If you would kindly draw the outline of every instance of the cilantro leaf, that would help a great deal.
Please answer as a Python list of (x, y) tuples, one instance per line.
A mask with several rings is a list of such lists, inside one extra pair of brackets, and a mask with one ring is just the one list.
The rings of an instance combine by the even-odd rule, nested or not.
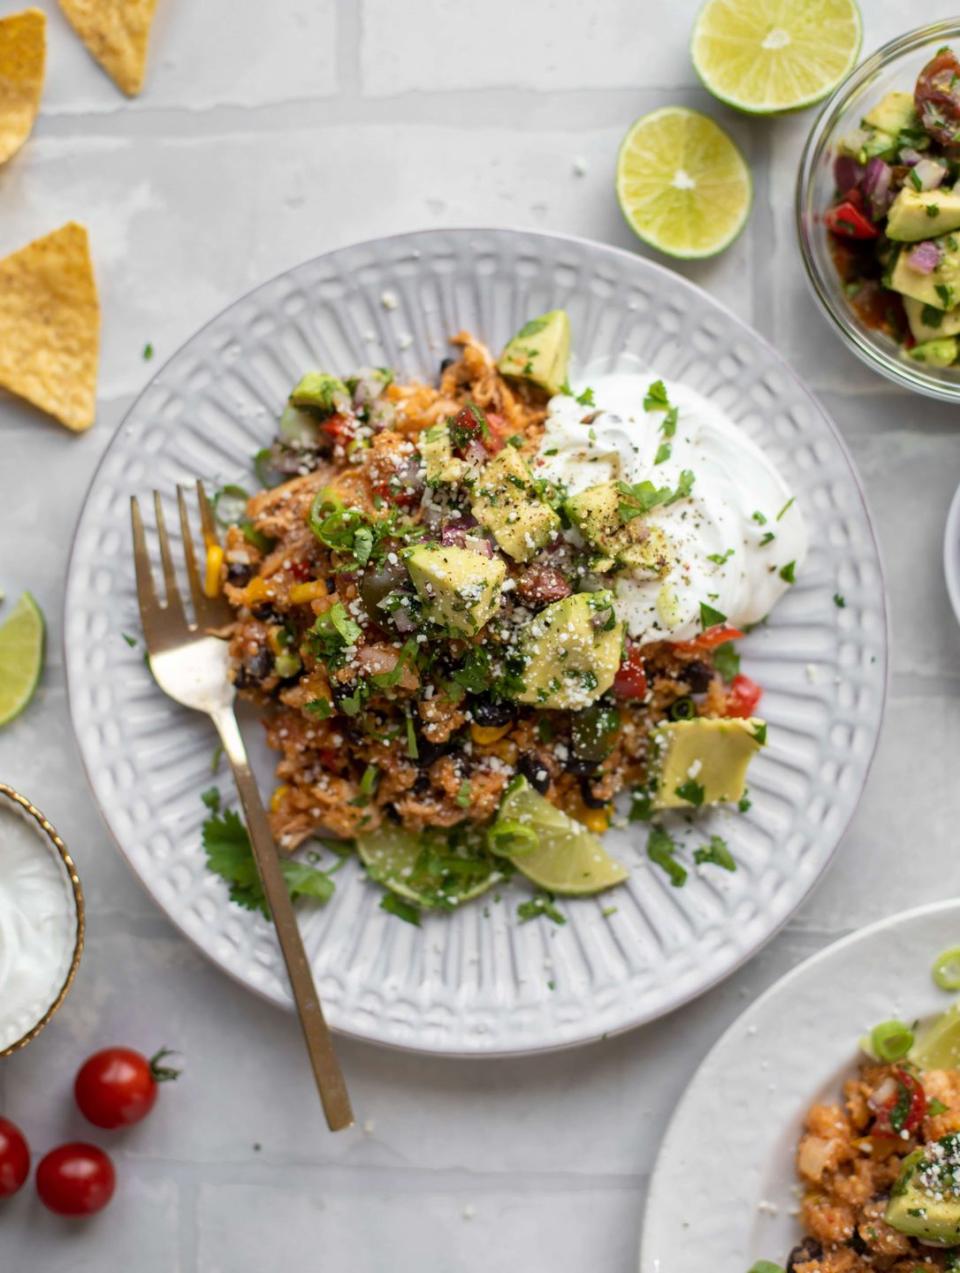
[(779, 572), (780, 578), (789, 584), (795, 584), (795, 575), (796, 561), (791, 561), (782, 567)]
[(737, 868), (736, 863), (725, 841), (720, 836), (712, 835), (707, 846), (697, 848), (694, 853), (694, 860), (697, 865), (712, 864), (730, 872), (735, 872)]
[(670, 405), (668, 396), (663, 380), (658, 380), (650, 384), (644, 397), (643, 404), (645, 411), (666, 410)]
[(575, 398), (576, 402), (583, 406), (591, 407), (595, 406), (594, 392), (591, 387), (586, 387), (582, 393)]
[(670, 442), (664, 442), (659, 445), (653, 464), (658, 465), (666, 461), (671, 457), (672, 449)]
[(778, 523), (780, 521), (795, 502), (795, 497), (790, 497), (777, 514), (775, 519)]
[(675, 794), (687, 803), (699, 808), (703, 803), (705, 795), (705, 787), (698, 783), (693, 778), (689, 778), (684, 782), (675, 788)]
[(679, 410), (676, 406), (672, 406), (667, 410), (664, 421), (661, 425), (661, 433), (667, 438), (672, 438), (676, 432)]
[(837, 608), (845, 608), (846, 604), (844, 596), (836, 592), (833, 596), (833, 602)]
[(522, 924), (541, 916), (548, 918), (557, 925), (562, 925), (566, 924), (566, 918), (553, 904), (554, 900), (551, 894), (545, 893), (536, 893), (532, 899), (518, 905), (517, 915)]
[(726, 615), (705, 602), (700, 602), (700, 611), (701, 625), (704, 630), (725, 623), (727, 619)]
[(725, 642), (717, 647), (713, 653), (713, 664), (725, 682), (729, 683), (739, 674), (740, 666), (740, 656), (733, 642)]
[(662, 827), (654, 826), (651, 830), (647, 844), (647, 852), (648, 858), (666, 872), (673, 887), (682, 887), (687, 878), (687, 871), (674, 857), (677, 847), (671, 836)]
[(734, 554), (734, 548), (729, 548), (726, 552), (722, 553), (709, 554), (706, 559), (717, 565), (724, 565)]
[(391, 892), (387, 892), (381, 899), (380, 908), (386, 912), (408, 923), (420, 927), (420, 912), (414, 905)]

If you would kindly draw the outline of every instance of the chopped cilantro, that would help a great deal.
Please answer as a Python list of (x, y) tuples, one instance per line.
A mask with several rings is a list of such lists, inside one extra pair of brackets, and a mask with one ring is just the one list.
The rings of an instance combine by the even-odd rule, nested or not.
[(576, 397), (576, 402), (583, 406), (591, 407), (595, 406), (594, 393), (593, 388), (587, 387), (581, 394)]
[(331, 659), (342, 653), (344, 648), (355, 645), (362, 633), (360, 626), (352, 620), (342, 602), (337, 601), (333, 606), (318, 617), (313, 625), (308, 631), (307, 635), (316, 653), (324, 658)]
[(379, 776), (379, 771), (377, 765), (367, 764), (358, 786), (357, 795), (349, 802), (351, 806), (360, 807), (367, 807), (375, 791)]
[(145, 344), (142, 353), (143, 361), (149, 361), (153, 358), (154, 350), (153, 344), (149, 342)]
[(724, 565), (734, 554), (735, 549), (731, 547), (725, 552), (721, 554), (719, 553), (709, 554), (707, 560), (717, 565)]
[(742, 813), (747, 813), (752, 806), (752, 802), (746, 793), (740, 798), (737, 804), (738, 811)]
[(559, 926), (566, 924), (566, 918), (555, 906), (553, 896), (548, 893), (536, 893), (533, 898), (518, 905), (517, 915), (522, 923), (544, 916)]
[(469, 808), (471, 797), (471, 783), (465, 780), (461, 782), (456, 798), (456, 804), (462, 808)]
[(694, 860), (697, 865), (713, 864), (729, 872), (736, 872), (736, 863), (725, 841), (717, 835), (712, 835), (707, 846), (697, 848), (694, 853)]
[(667, 438), (672, 438), (675, 434), (677, 425), (679, 410), (676, 406), (672, 406), (667, 411), (663, 422), (660, 427), (661, 433)]
[(837, 608), (845, 608), (846, 603), (843, 595), (839, 593), (835, 593), (833, 596), (833, 602)]
[(943, 319), (943, 311), (926, 303), (922, 308), (920, 317), (923, 324), (929, 327), (938, 328), (941, 326)]
[(925, 211), (928, 218), (935, 219), (939, 217), (940, 213), (939, 207), (935, 204), (925, 205)]
[(756, 511), (752, 513), (752, 520), (760, 525), (765, 525), (768, 519), (761, 511)]
[(395, 894), (388, 892), (381, 898), (380, 909), (414, 926), (420, 926), (420, 912), (414, 905)]
[(669, 833), (659, 826), (653, 826), (646, 845), (648, 858), (666, 872), (673, 887), (682, 887), (687, 878), (687, 870), (673, 857), (677, 847)]
[(700, 613), (701, 625), (704, 630), (725, 623), (727, 619), (726, 615), (705, 602), (700, 602)]
[(201, 800), (207, 808), (213, 812), (217, 812), (220, 808), (221, 796), (217, 787), (211, 787), (201, 793)]
[(327, 719), (332, 715), (334, 710), (332, 702), (329, 698), (321, 697), (305, 704), (303, 710), (317, 719), (322, 720)]
[(778, 523), (780, 521), (795, 502), (795, 497), (791, 497), (783, 506), (777, 514), (775, 519)]
[(128, 633), (124, 632), (120, 634), (122, 638), (129, 647), (135, 648), (137, 644), (137, 639)]
[(923, 184), (920, 177), (914, 168), (911, 168), (908, 173), (908, 177), (915, 190), (919, 192), (923, 189)]
[(703, 803), (705, 792), (704, 786), (698, 783), (692, 778), (688, 778), (685, 782), (675, 788), (675, 794), (687, 803), (699, 808)]
[(753, 736), (756, 742), (761, 745), (765, 744), (767, 740), (767, 725), (765, 721), (761, 721), (754, 727)]
[(725, 682), (730, 683), (740, 671), (740, 656), (733, 642), (725, 642), (717, 647), (713, 653), (713, 664)]
[(452, 676), (455, 682), (471, 693), (480, 693), (489, 688), (491, 681), (490, 657), (487, 650), (479, 646), (471, 646), (461, 666), (453, 671)]
[(935, 290), (938, 296), (942, 301), (945, 309), (950, 309), (953, 305), (953, 295), (952, 288), (945, 284), (939, 283), (935, 285)]
[(630, 822), (649, 821), (653, 813), (653, 795), (649, 789), (637, 787), (631, 791), (631, 804), (628, 817)]
[(773, 531), (767, 531), (762, 535), (760, 542), (760, 546), (765, 546), (776, 539), (776, 537)]
[(663, 380), (658, 380), (650, 384), (644, 397), (643, 404), (645, 411), (667, 410), (670, 405), (668, 396)]
[(665, 441), (659, 445), (653, 464), (658, 465), (665, 462), (670, 458), (672, 451), (672, 447), (670, 443)]
[(633, 485), (618, 481), (617, 488), (620, 498), (618, 511), (621, 522), (625, 524), (637, 517), (643, 516), (659, 505), (668, 506), (689, 495), (696, 480), (691, 470), (681, 470), (675, 491), (668, 487), (657, 487), (647, 479)]
[(928, 1116), (935, 1117), (948, 1111), (948, 1106), (936, 1098), (934, 1098), (928, 1102), (927, 1109)]
[(781, 579), (789, 584), (795, 584), (795, 575), (796, 561), (791, 561), (782, 567), (778, 572)]

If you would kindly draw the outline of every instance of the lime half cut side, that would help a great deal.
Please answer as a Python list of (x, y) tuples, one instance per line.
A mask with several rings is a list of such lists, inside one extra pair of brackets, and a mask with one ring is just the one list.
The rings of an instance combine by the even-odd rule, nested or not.
[(922, 1070), (939, 1069), (960, 1069), (960, 1003), (956, 1003), (919, 1034), (915, 1044), (909, 1054), (909, 1059)]
[(376, 830), (359, 834), (356, 838), (358, 855), (374, 881), (412, 903), (430, 909), (451, 909), (480, 895), (502, 878), (493, 861), (485, 856), (474, 856), (449, 849), (439, 837), (387, 825)]
[(752, 184), (748, 165), (733, 140), (712, 120), (698, 112), (682, 107), (663, 107), (634, 122), (621, 145), (617, 165), (617, 197), (628, 224), (641, 239), (663, 252), (680, 259), (708, 258), (724, 249), (736, 238), (748, 218), (752, 199)]
[(862, 34), (860, 13), (855, 0), (707, 0), (695, 21), (691, 46), (694, 68), (708, 90), (725, 103), (749, 113), (770, 114), (803, 108), (823, 99), (852, 69), (859, 53)]
[(26, 591), (19, 599), (6, 620), (0, 627), (0, 726), (7, 724), (25, 708), (33, 696), (42, 673), (44, 650), (44, 620), (41, 610), (31, 595)]
[(628, 871), (608, 854), (598, 838), (543, 797), (523, 779), (504, 797), (490, 839), (496, 851), (508, 858), (518, 870), (534, 884), (550, 893), (568, 895), (590, 895), (622, 883), (628, 877)]

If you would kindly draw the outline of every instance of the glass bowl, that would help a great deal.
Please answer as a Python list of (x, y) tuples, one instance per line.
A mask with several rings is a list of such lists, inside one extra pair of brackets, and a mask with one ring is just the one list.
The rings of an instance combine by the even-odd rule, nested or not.
[(852, 71), (826, 103), (809, 136), (801, 160), (796, 190), (796, 217), (801, 253), (807, 276), (822, 310), (850, 349), (867, 364), (901, 386), (946, 401), (960, 402), (960, 366), (934, 369), (908, 359), (890, 336), (865, 324), (850, 305), (830, 252), (829, 236), (822, 219), (835, 194), (833, 169), (838, 139), (858, 129), (862, 117), (890, 90), (912, 91), (919, 72), (941, 46), (960, 40), (960, 20), (950, 20), (918, 28), (884, 45)]

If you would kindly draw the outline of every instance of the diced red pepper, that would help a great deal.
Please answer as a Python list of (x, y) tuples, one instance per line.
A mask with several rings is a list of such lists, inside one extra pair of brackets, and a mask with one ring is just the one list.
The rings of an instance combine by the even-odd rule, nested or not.
[(903, 1133), (911, 1134), (920, 1127), (927, 1113), (927, 1099), (923, 1088), (918, 1079), (907, 1071), (899, 1068), (892, 1073), (896, 1084), (896, 1090), (877, 1111), (871, 1134), (901, 1138)]
[(738, 674), (733, 679), (728, 690), (724, 714), (728, 717), (748, 718), (754, 715), (762, 696), (763, 691), (761, 687), (749, 677), (743, 674)]
[(339, 414), (334, 414), (321, 423), (320, 427), (332, 440), (336, 446), (347, 447), (355, 438), (354, 422), (350, 419)]
[(648, 691), (644, 660), (638, 646), (630, 646), (627, 651), (626, 655), (616, 675), (613, 686), (614, 692), (618, 697), (625, 699), (643, 699)]
[(313, 575), (313, 568), (310, 562), (304, 561), (296, 561), (291, 564), (290, 573), (298, 582), (305, 582), (311, 580)]
[(840, 237), (858, 240), (870, 240), (879, 237), (879, 229), (847, 198), (824, 214), (824, 222), (829, 230)]
[(742, 631), (734, 627), (720, 624), (707, 629), (697, 637), (687, 642), (673, 643), (673, 648), (678, 651), (686, 653), (700, 653), (711, 650), (729, 641), (741, 639), (744, 635)]

